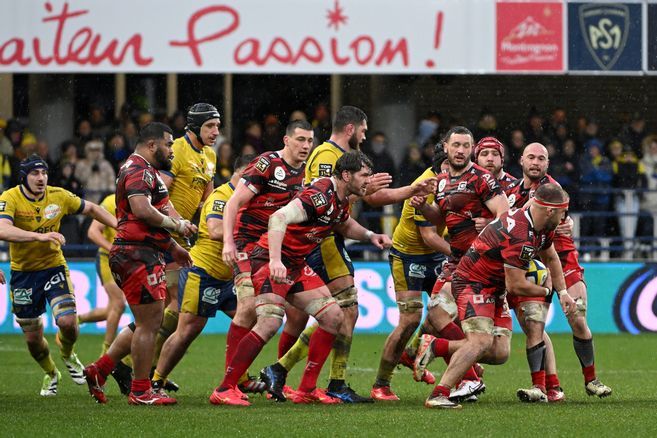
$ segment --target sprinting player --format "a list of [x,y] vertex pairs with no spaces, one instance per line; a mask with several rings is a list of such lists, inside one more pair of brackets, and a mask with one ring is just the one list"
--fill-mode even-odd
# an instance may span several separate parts
[[[535,302],[534,307],[530,310],[529,315],[536,314],[540,315],[549,308],[550,302],[540,297],[528,297],[508,296],[507,300],[517,316],[521,312],[518,318],[524,332],[530,334],[526,339],[527,355],[532,371],[533,381],[537,386],[519,392],[523,401],[538,401],[559,402],[565,400],[565,395],[560,385],[557,372],[556,358],[551,340],[544,328],[544,322],[532,320],[533,316],[526,322],[525,313],[516,306],[520,302]],[[503,170],[505,149],[502,143],[494,137],[485,137],[480,140],[475,147],[474,156],[478,164],[491,172],[496,178],[505,191],[516,179]],[[556,234],[563,232],[560,225],[557,229]]]
[[[161,171],[161,177],[169,192],[170,201],[175,210],[174,216],[191,222],[195,215],[214,188],[213,182],[216,166],[216,154],[212,148],[220,132],[221,121],[219,112],[214,106],[206,103],[196,103],[188,111],[184,136],[175,140],[173,146],[173,161],[170,169]],[[167,255],[165,260],[167,264],[167,277],[166,282],[168,303],[155,344],[154,367],[157,362],[163,343],[176,329],[179,315],[178,286],[180,267]],[[186,250],[190,249],[190,238],[173,233],[173,238]],[[177,385],[172,384],[167,386],[167,390],[178,390]]]
[[[586,320],[587,289],[584,281],[583,270],[578,261],[578,253],[572,238],[569,233],[558,233],[555,238],[554,245],[559,255],[569,294],[577,301],[577,311],[567,316],[573,335],[573,345],[582,368],[586,394],[604,397],[611,395],[612,389],[600,381],[596,376],[592,335]],[[545,370],[540,364],[551,345],[546,345],[540,333],[546,321],[548,304],[532,299],[510,299],[509,304],[514,308],[520,309],[519,320],[524,321],[527,335],[527,352],[534,388],[518,390],[518,397],[524,401],[545,401],[546,397],[564,396],[555,371],[555,375]],[[549,161],[547,149],[539,143],[532,143],[526,146],[521,157],[521,165],[524,176],[508,187],[507,192],[511,208],[521,208],[533,197],[539,186],[550,183],[558,184],[547,172]]]
[[164,253],[169,250],[175,262],[182,266],[191,266],[190,254],[172,238],[170,232],[175,232],[183,236],[190,236],[198,230],[189,221],[168,216],[169,204],[168,190],[160,177],[159,169],[167,170],[171,168],[173,139],[171,129],[163,123],[148,123],[140,132],[139,141],[134,152],[120,169],[116,195],[118,224],[117,235],[110,251],[110,267],[117,284],[123,291],[134,317],[134,323],[122,330],[105,354],[84,369],[90,393],[99,403],[107,403],[103,388],[106,378],[120,359],[131,353],[134,367],[134,376],[127,402],[132,405],[165,405],[177,403],[175,399],[169,397],[162,391],[153,391],[149,375],[153,356],[155,338],[163,316],[166,287]]
[[[371,391],[371,396],[374,400],[385,401],[396,401],[400,398],[391,390],[390,384],[396,365],[401,363],[412,368],[414,363],[407,355],[403,355],[405,346],[415,331],[419,327],[424,306],[422,300],[422,291],[430,292],[439,274],[442,263],[450,252],[449,245],[442,236],[442,230],[438,230],[434,224],[426,220],[419,211],[410,205],[410,200],[405,200],[403,206],[400,219],[394,231],[389,259],[394,284],[396,300],[399,310],[399,323],[385,341],[375,383]],[[434,164],[415,180],[416,182],[435,177],[441,170],[441,165],[446,157],[440,152],[434,160]],[[425,368],[421,380],[428,384],[435,384],[435,377]],[[428,195],[426,202],[433,202],[434,195]]]
[[270,216],[267,234],[260,239],[251,254],[254,286],[257,294],[256,305],[257,321],[252,331],[242,339],[228,367],[223,381],[210,397],[211,403],[249,406],[249,402],[244,400],[236,385],[238,379],[281,325],[285,310],[286,301],[318,319],[319,327],[311,336],[307,363],[299,389],[289,396],[294,403],[306,403],[319,402],[327,404],[339,403],[340,399],[329,397],[316,387],[317,378],[330,351],[343,318],[341,310],[322,281],[305,262],[304,257],[333,230],[342,233],[345,237],[371,242],[379,248],[389,247],[391,242],[387,236],[373,233],[360,225],[349,215],[349,195],[363,196],[368,185],[372,164],[366,156],[359,152],[352,152],[343,155],[336,163],[333,177],[320,179],[302,192],[287,205]]
[[557,290],[564,312],[568,315],[575,307],[575,303],[568,294],[559,259],[552,242],[554,231],[564,217],[568,207],[568,196],[558,185],[550,184],[537,189],[535,201],[524,208],[505,213],[486,227],[473,243],[458,265],[453,275],[452,282],[460,323],[467,337],[456,351],[448,351],[450,342],[445,339],[435,339],[429,343],[423,343],[418,351],[418,362],[426,362],[430,357],[452,354],[450,362],[439,383],[425,402],[425,406],[431,408],[461,408],[459,404],[449,399],[451,390],[476,361],[482,359],[493,345],[495,320],[500,311],[501,301],[497,298],[504,295],[505,290],[514,295],[545,296],[552,294],[551,289],[534,284],[525,278],[530,261],[539,255],[549,269],[553,285]]
[[[431,205],[425,203],[422,208],[423,215],[438,225],[446,224],[450,238],[450,255],[434,286],[428,308],[428,317],[419,332],[437,335],[448,340],[459,340],[464,338],[463,330],[452,320],[457,316],[457,308],[451,292],[451,276],[460,260],[472,243],[487,220],[501,216],[508,208],[508,202],[497,180],[485,169],[472,162],[473,136],[467,128],[457,126],[448,131],[441,142],[447,155],[448,167],[439,174],[435,203]],[[464,379],[454,391],[451,397],[455,400],[463,400],[484,391],[485,387],[474,367],[465,374]],[[421,378],[416,374],[415,379]]]
[[[346,374],[353,333],[358,316],[358,299],[353,277],[354,272],[353,265],[345,248],[342,236],[331,233],[307,258],[308,265],[321,277],[344,312],[344,322],[336,338],[330,367],[328,393],[346,403],[366,403],[373,402],[372,398],[360,396],[346,383]],[[330,176],[335,168],[337,160],[346,152],[359,149],[360,145],[365,139],[367,128],[367,116],[361,109],[351,106],[343,106],[336,114],[329,140],[315,148],[308,159],[305,178],[306,185],[318,178]],[[271,394],[275,399],[284,398],[285,382],[288,371],[307,356],[310,338],[317,325],[304,329],[307,320],[299,318],[292,319],[288,318],[285,330],[292,333],[303,331],[294,345],[277,363],[261,370],[261,379],[275,390]],[[392,181],[392,177],[386,173],[378,173],[371,176],[364,200],[372,206],[380,206],[400,202],[414,195],[427,194],[434,189],[435,180],[430,178],[413,185],[392,189],[386,188]]]
[[40,393],[41,396],[56,396],[61,375],[51,356],[48,344],[43,334],[43,324],[41,316],[46,310],[46,302],[50,305],[58,330],[56,337],[62,359],[71,377],[76,384],[84,384],[83,367],[73,349],[79,333],[74,292],[66,262],[61,249],[66,239],[58,232],[63,216],[71,214],[84,214],[97,220],[110,227],[117,227],[116,218],[94,203],[82,199],[62,188],[48,186],[48,165],[40,156],[33,155],[20,162],[20,185],[5,191],[0,197],[0,239],[10,242],[9,248],[11,260],[10,293],[13,313],[24,334],[30,354],[45,372]]
[[[236,187],[235,192],[226,205],[223,217],[223,259],[228,266],[232,266],[235,274],[234,280],[237,297],[237,311],[227,334],[226,365],[230,362],[242,338],[248,334],[256,321],[255,296],[251,275],[251,263],[249,255],[256,243],[267,230],[270,215],[279,208],[289,203],[292,198],[302,190],[303,184],[305,161],[313,145],[313,128],[307,121],[297,120],[287,124],[283,150],[272,152],[267,152],[256,157],[247,168]],[[286,343],[285,337],[296,339],[295,335],[284,331],[279,348]]]
[[[201,212],[198,239],[190,251],[193,262],[192,268],[181,269],[179,285],[180,316],[177,329],[165,342],[152,380],[153,388],[164,388],[168,375],[179,362],[191,344],[203,330],[209,318],[214,317],[219,309],[233,320],[237,303],[231,268],[224,263],[221,257],[223,233],[223,215],[226,204],[232,195],[247,166],[254,157],[253,155],[240,156],[234,163],[234,172],[228,182],[215,189],[205,202]],[[238,383],[242,392],[262,392],[266,389],[263,383],[246,378]]]
[[[109,252],[117,231],[94,219],[90,225],[87,234],[90,240],[99,247],[96,259],[96,266],[97,274],[109,299],[107,306],[94,309],[87,313],[78,315],[78,323],[106,321],[106,332],[103,342],[101,354],[105,354],[116,336],[120,319],[125,309],[125,300],[122,292],[112,276],[109,265]],[[104,198],[100,205],[113,216],[116,216],[116,199],[115,194],[110,194]]]

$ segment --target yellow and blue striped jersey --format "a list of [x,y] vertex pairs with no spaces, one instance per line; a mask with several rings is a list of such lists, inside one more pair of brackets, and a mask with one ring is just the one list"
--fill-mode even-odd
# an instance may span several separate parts
[[[24,230],[39,233],[58,232],[63,215],[77,214],[84,210],[84,200],[63,188],[47,186],[44,196],[37,200],[32,200],[26,196],[21,185],[19,185],[6,191],[0,195],[0,219],[8,219],[12,221],[14,226]],[[60,245],[50,242],[10,242],[10,247],[11,270],[20,271],[38,271],[65,265],[65,260]]]
[[[111,194],[104,198],[100,205],[103,208],[107,211],[113,216],[116,216],[116,194]],[[113,227],[105,226],[102,233],[105,238],[111,243],[113,242],[117,232]],[[101,247],[99,250],[100,253],[108,254],[108,251]]]
[[323,177],[330,177],[335,169],[335,165],[337,161],[345,152],[344,150],[332,141],[326,141],[314,149],[310,155],[306,163],[304,185],[310,185],[313,180]]

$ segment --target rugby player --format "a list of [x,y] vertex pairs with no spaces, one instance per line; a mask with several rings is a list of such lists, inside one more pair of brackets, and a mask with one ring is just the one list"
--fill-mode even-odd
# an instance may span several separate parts
[[86,367],[84,371],[90,393],[100,404],[107,401],[103,388],[106,378],[121,358],[130,353],[134,366],[134,377],[127,403],[134,405],[162,405],[175,404],[176,400],[167,396],[163,391],[154,391],[149,377],[153,355],[155,338],[163,316],[166,287],[164,253],[168,250],[176,263],[182,266],[191,266],[192,261],[188,252],[171,237],[171,231],[187,238],[197,231],[196,227],[187,220],[174,218],[168,215],[170,202],[167,189],[158,171],[171,169],[173,139],[171,128],[161,123],[148,123],[140,132],[140,137],[135,151],[121,168],[118,177],[116,197],[118,222],[117,235],[110,251],[109,263],[112,274],[123,291],[135,319],[134,323],[122,330],[108,350],[100,359]]
[[[558,295],[564,312],[568,315],[575,310],[576,304],[567,292],[563,273],[553,242],[555,230],[564,217],[568,207],[568,196],[557,184],[547,184],[536,191],[536,200],[525,207],[505,213],[482,230],[453,272],[452,284],[459,318],[466,338],[455,351],[449,351],[450,342],[445,339],[435,339],[429,343],[423,343],[418,352],[419,361],[426,361],[429,357],[451,355],[451,359],[439,383],[426,401],[425,406],[431,408],[461,408],[459,404],[450,399],[451,390],[476,361],[483,358],[493,345],[495,320],[504,313],[503,302],[497,298],[503,296],[506,289],[510,294],[525,296],[547,296],[553,293],[550,288],[534,284],[525,278],[530,261],[539,255],[549,269],[553,285],[558,291]],[[504,318],[511,320],[507,312]]]
[[[580,362],[584,380],[586,394],[601,397],[611,396],[612,389],[600,381],[596,376],[592,335],[586,320],[587,289],[584,280],[583,269],[578,261],[578,253],[570,233],[558,233],[555,238],[554,245],[559,257],[566,281],[568,292],[577,301],[577,311],[567,316],[572,331],[574,350]],[[535,299],[526,299],[512,298],[509,302],[510,306],[520,308],[519,320],[530,323],[526,325],[528,341],[528,360],[530,355],[539,357],[530,363],[534,388],[518,389],[518,397],[524,401],[545,401],[546,396],[560,395],[563,399],[563,392],[556,377],[556,365],[554,376],[548,371],[543,385],[544,370],[539,367],[539,361],[545,354],[546,349],[552,346],[545,345],[539,332],[545,325],[549,303],[539,302]],[[521,157],[521,165],[523,172],[523,177],[510,185],[507,189],[510,208],[521,208],[533,197],[538,187],[547,183],[558,184],[547,172],[549,164],[547,149],[541,143],[532,143],[526,146]],[[532,352],[529,347],[529,337],[532,336]]]
[[56,340],[64,363],[75,384],[84,384],[83,366],[73,350],[79,333],[73,287],[61,247],[65,242],[64,236],[58,232],[63,216],[71,214],[85,214],[112,228],[117,226],[116,218],[94,203],[82,199],[65,189],[48,186],[48,165],[39,155],[32,155],[20,163],[20,184],[0,194],[0,239],[10,242],[9,248],[11,260],[10,291],[12,310],[24,334],[30,354],[45,372],[40,392],[41,396],[55,396],[61,376],[50,354],[48,343],[43,334],[43,324],[41,316],[46,310],[46,302],[50,305],[58,330]]
[[289,396],[294,403],[306,403],[319,402],[329,404],[339,403],[341,399],[329,397],[315,386],[318,376],[330,351],[343,318],[343,313],[320,278],[305,262],[304,257],[333,230],[348,238],[370,242],[380,248],[389,247],[391,243],[388,237],[365,229],[349,216],[349,195],[361,196],[365,194],[371,173],[372,164],[369,159],[360,152],[355,151],[343,155],[335,164],[334,176],[320,179],[307,188],[288,204],[270,216],[267,234],[261,237],[251,254],[254,287],[257,295],[256,302],[257,321],[252,331],[242,339],[228,367],[223,381],[210,397],[211,404],[249,405],[235,385],[238,379],[281,325],[286,301],[316,318],[319,325],[310,338],[308,359],[299,388]]

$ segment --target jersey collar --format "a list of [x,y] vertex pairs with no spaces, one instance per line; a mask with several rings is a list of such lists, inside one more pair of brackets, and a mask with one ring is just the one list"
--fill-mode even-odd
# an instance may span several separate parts
[[[34,199],[32,198],[26,193],[25,192],[23,185],[24,184],[20,184],[19,187],[21,194],[30,202],[37,202],[43,200],[46,194],[47,193],[45,191],[42,197],[38,199]],[[46,191],[47,191],[47,185],[46,187]]]
[[193,145],[193,144],[191,140],[187,134],[186,135],[185,133],[184,138],[189,145],[192,149],[195,152],[200,154],[203,151],[198,149]]
[[346,153],[346,151],[338,145],[338,144],[331,140],[327,140],[326,142],[330,144],[340,150],[341,152]]

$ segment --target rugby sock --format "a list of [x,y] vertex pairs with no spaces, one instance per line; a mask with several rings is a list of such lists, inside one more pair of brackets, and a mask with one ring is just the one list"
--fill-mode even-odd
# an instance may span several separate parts
[[333,351],[329,379],[332,380],[339,380],[344,381],[346,378],[347,365],[353,338],[338,334],[333,343]]
[[549,389],[556,388],[560,388],[560,382],[558,378],[557,374],[547,374],[546,377],[546,388]]
[[310,339],[313,333],[318,329],[318,325],[314,324],[303,331],[295,343],[284,356],[279,359],[278,362],[282,367],[289,371],[300,361],[307,357],[309,348]]
[[445,357],[449,356],[449,340],[441,338],[435,338],[432,344],[432,351],[435,357]]
[[581,339],[573,336],[573,343],[576,354],[580,362],[585,381],[587,383],[597,378],[596,375],[594,361],[594,348],[592,339]]
[[106,377],[109,375],[116,365],[114,361],[110,357],[109,355],[105,354],[99,358],[95,363],[96,366],[103,376]]
[[105,354],[109,350],[110,344],[111,343],[103,342],[102,346],[101,355]]
[[61,356],[67,359],[71,356],[75,342],[75,339],[72,340],[67,338],[60,330],[56,335],[56,342],[60,348]]
[[133,379],[131,383],[131,392],[135,394],[136,395],[140,395],[152,388],[151,387],[151,383],[150,379]]
[[390,386],[390,382],[394,373],[394,370],[397,364],[388,361],[382,357],[380,363],[377,374],[376,380],[374,386],[377,387]]
[[128,367],[132,368],[133,366],[132,358],[131,355],[128,355],[121,359],[121,362]]
[[225,365],[225,369],[227,368],[233,357],[240,342],[251,330],[248,328],[237,325],[231,322],[227,335],[226,346]]
[[179,313],[171,309],[167,308],[164,311],[162,322],[155,341],[155,347],[152,366],[156,366],[158,361],[163,344],[177,328]]
[[541,341],[540,343],[532,347],[526,349],[526,353],[532,379],[532,382],[534,386],[538,387],[545,392],[546,384],[545,362],[546,350],[545,342]]
[[337,339],[336,335],[328,332],[319,327],[311,337],[310,340],[307,364],[304,371],[298,390],[305,392],[312,392],[315,388],[319,374],[329,354]]
[[439,331],[440,337],[450,340],[458,340],[465,339],[465,335],[461,328],[453,322],[449,322],[443,329]]
[[163,375],[158,372],[157,369],[154,372],[151,380],[154,381],[162,380],[160,381],[165,382],[166,382],[168,376],[167,375]]
[[421,337],[429,331],[423,322],[415,333],[409,344],[412,351],[416,352],[419,346]]
[[229,365],[226,369],[225,377],[220,385],[220,390],[231,388],[236,386],[240,378],[246,371],[265,345],[265,341],[254,331],[250,331],[241,341],[237,347],[236,351]]
[[451,392],[450,388],[444,385],[439,384],[435,386],[432,392],[431,397],[435,397],[440,396],[449,397]]
[[37,351],[30,351],[33,357],[44,371],[47,375],[54,376],[56,371],[56,366],[50,354],[47,340],[44,338],[42,338],[42,343],[41,348]]
[[278,359],[282,358],[292,347],[296,342],[298,338],[290,334],[285,331],[284,330],[281,334],[278,345]]

